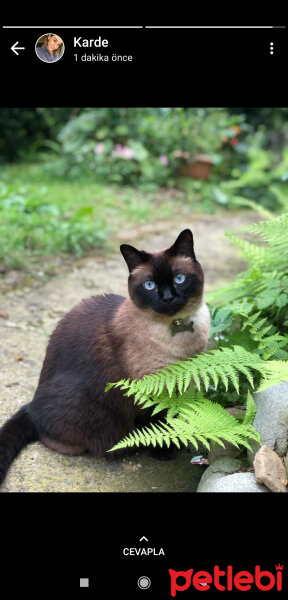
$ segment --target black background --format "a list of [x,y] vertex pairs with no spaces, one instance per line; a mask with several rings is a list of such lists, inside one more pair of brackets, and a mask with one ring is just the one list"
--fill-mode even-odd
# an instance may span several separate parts
[[[66,14],[62,19],[57,6],[56,16],[50,11],[45,17],[36,11],[28,15],[26,11],[21,20],[18,10],[12,15],[2,17],[2,25],[42,25],[47,23],[47,27],[34,29],[2,29],[1,42],[1,61],[7,75],[2,78],[3,92],[0,105],[13,106],[86,106],[282,106],[288,100],[284,82],[287,63],[287,29],[169,29],[61,29],[61,23],[67,25],[136,25],[140,26],[179,25],[285,25],[285,17],[280,13],[261,10],[261,15],[252,16],[241,3],[241,10],[236,18],[222,9],[198,12],[194,8],[192,17],[185,12],[181,19],[180,10],[171,16],[166,14],[157,19],[147,12],[140,15],[123,14],[117,19],[114,12],[108,16],[96,11],[95,15],[87,14],[86,19],[77,15]],[[65,41],[65,55],[53,65],[42,62],[35,54],[35,44],[38,37],[49,32],[57,34]],[[110,54],[110,62],[74,62],[73,36],[98,39],[99,35],[109,41],[108,48],[78,49],[78,54],[89,52]],[[111,62],[113,53],[133,55],[133,62]],[[25,50],[19,50],[18,57],[10,48],[17,40]],[[274,54],[270,56],[270,42],[274,42]]]
[[[253,570],[256,564],[275,573],[275,564],[284,564],[283,589],[288,590],[287,575],[287,496],[283,494],[36,494],[0,494],[2,587],[7,585],[10,594],[19,593],[40,597],[49,591],[58,596],[71,595],[92,595],[96,598],[136,597],[170,598],[168,569],[183,570],[212,570],[215,563],[225,569],[229,563],[237,570]],[[180,18],[179,13],[156,19],[149,14],[117,16],[96,14],[60,16],[58,6],[54,5],[56,15],[52,17],[53,12],[3,16],[3,24],[47,24],[48,30],[1,30],[2,83],[1,106],[45,106],[209,106],[256,107],[287,106],[287,29],[261,30],[123,30],[51,30],[64,39],[66,49],[63,58],[52,66],[43,63],[35,56],[34,47],[37,38],[50,30],[52,25],[94,24],[159,25],[229,24],[286,25],[282,14],[262,13],[257,19],[243,10],[238,19],[226,13]],[[109,39],[109,52],[133,54],[133,63],[74,63],[72,41],[74,35],[91,38],[101,36]],[[165,557],[123,558],[123,547],[164,547]],[[152,583],[148,591],[137,589],[137,579],[143,575],[150,576]],[[10,48],[17,41],[26,48],[17,57]],[[79,580],[82,576],[90,578],[90,588],[79,589]],[[274,56],[269,55],[270,41],[274,42]],[[93,49],[94,53],[107,53],[106,49]],[[138,542],[144,534],[149,542]]]
[[[167,570],[185,571],[189,569],[209,571],[213,576],[213,566],[218,565],[223,571],[231,564],[235,572],[248,569],[254,576],[255,564],[275,575],[275,565],[283,565],[283,592],[287,593],[288,583],[286,519],[287,505],[287,494],[221,494],[150,494],[144,493],[90,494],[1,494],[2,531],[1,536],[2,585],[8,582],[10,595],[28,592],[31,597],[41,597],[45,593],[57,593],[57,597],[81,596],[87,594],[96,598],[137,598],[144,594],[153,599],[170,597],[170,576]],[[122,550],[126,548],[148,547],[163,548],[165,556],[125,557]],[[137,588],[137,581],[142,575],[151,578],[151,587],[145,591]],[[89,578],[90,588],[79,588],[79,578]],[[192,588],[185,593],[187,598],[198,591]],[[259,592],[253,584],[250,592]],[[143,535],[149,540],[139,542]],[[268,581],[264,577],[262,584],[267,585]],[[216,592],[211,584],[210,593]],[[219,581],[225,585],[225,577]]]

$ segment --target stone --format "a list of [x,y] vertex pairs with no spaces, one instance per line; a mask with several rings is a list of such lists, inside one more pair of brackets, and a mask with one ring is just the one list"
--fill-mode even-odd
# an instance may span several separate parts
[[229,457],[225,457],[218,460],[214,462],[213,463],[209,468],[214,472],[221,472],[225,474],[229,474],[234,472],[238,470],[244,466],[244,462],[242,460]]
[[214,487],[218,480],[222,480],[224,476],[223,472],[219,472],[215,473],[210,471],[209,470],[210,467],[208,467],[202,476],[197,489],[196,491],[201,493],[205,493],[209,492],[214,491]]
[[225,458],[237,458],[242,452],[242,448],[240,449],[234,445],[228,442],[224,442],[225,448],[219,444],[212,445],[214,444],[210,441],[210,452],[209,450],[208,458],[210,465],[214,462],[220,459]]
[[[262,392],[254,393],[254,398],[257,408],[257,412],[253,421],[253,425],[259,433],[263,445],[269,446],[277,452],[281,456],[287,452],[288,426],[288,381],[272,386]],[[250,444],[253,452],[248,450],[248,461],[252,465],[256,454],[260,447],[258,443],[251,439]]]
[[206,492],[210,491],[210,487],[219,479],[220,479],[226,475],[233,473],[243,467],[244,463],[240,460],[234,458],[226,457],[217,460],[210,465],[205,471],[202,476],[198,487],[196,492]]
[[253,493],[258,492],[271,492],[265,485],[260,484],[256,481],[254,473],[248,472],[239,472],[239,470],[245,468],[245,462],[242,460],[226,457],[216,461],[206,469],[201,479],[196,492],[204,493],[221,492],[249,492]]
[[264,485],[259,484],[256,480],[254,474],[250,472],[240,472],[221,477],[210,481],[210,486],[206,489],[200,490],[198,485],[197,493],[198,491],[220,493],[226,492],[229,493],[242,493],[269,492],[270,490]]
[[240,414],[243,415],[245,415],[246,409],[245,405],[230,407],[226,408],[227,412],[233,416],[236,416]]
[[275,451],[269,446],[263,445],[256,454],[253,464],[255,469],[255,476],[258,483],[263,483],[273,492],[288,492],[286,474],[284,465],[281,459]]

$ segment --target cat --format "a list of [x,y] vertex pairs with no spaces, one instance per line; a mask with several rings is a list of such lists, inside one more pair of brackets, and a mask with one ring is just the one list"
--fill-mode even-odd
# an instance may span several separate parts
[[0,428],[0,485],[13,460],[26,444],[39,440],[56,452],[72,455],[88,452],[97,457],[110,456],[105,453],[137,426],[142,426],[151,415],[135,406],[132,398],[125,397],[118,388],[111,388],[108,392],[104,392],[107,382],[114,382],[124,378],[138,379],[169,364],[203,351],[206,346],[210,321],[209,311],[203,299],[204,274],[194,252],[193,234],[189,229],[184,229],[170,248],[149,252],[141,251],[128,244],[123,244],[119,247],[129,269],[128,288],[129,294],[127,298],[114,294],[93,296],[82,301],[63,317],[50,337],[37,388],[33,400],[24,406]]

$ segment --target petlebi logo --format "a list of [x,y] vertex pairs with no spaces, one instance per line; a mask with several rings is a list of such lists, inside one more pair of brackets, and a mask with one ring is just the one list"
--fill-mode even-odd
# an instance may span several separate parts
[[208,591],[212,586],[219,591],[249,591],[253,585],[261,591],[269,591],[274,589],[276,591],[282,591],[282,573],[284,566],[279,563],[275,568],[274,572],[266,570],[262,570],[260,565],[256,565],[254,569],[249,571],[247,570],[236,571],[231,564],[224,568],[220,568],[218,564],[214,566],[213,571],[209,572],[204,570],[198,571],[191,569],[184,571],[176,571],[172,569],[168,569],[171,580],[171,596],[175,597],[177,592],[183,592],[190,588],[199,591]]

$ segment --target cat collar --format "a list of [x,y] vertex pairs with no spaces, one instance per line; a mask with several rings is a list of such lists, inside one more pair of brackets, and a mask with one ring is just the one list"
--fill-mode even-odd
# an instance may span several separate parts
[[186,324],[183,319],[179,318],[172,321],[170,328],[171,333],[171,337],[181,332],[188,331],[194,332],[193,321],[190,321]]

